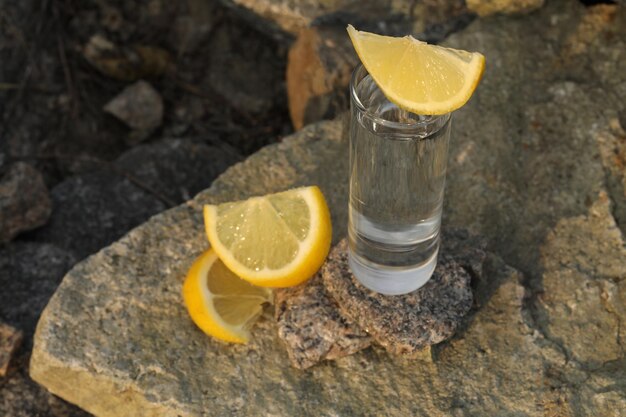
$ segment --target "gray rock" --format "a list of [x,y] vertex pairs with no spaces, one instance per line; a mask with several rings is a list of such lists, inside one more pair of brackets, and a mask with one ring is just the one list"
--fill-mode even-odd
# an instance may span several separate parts
[[0,377],[4,377],[6,376],[12,359],[22,340],[22,332],[9,325],[0,322]]
[[135,226],[157,213],[186,200],[210,185],[215,178],[229,166],[240,159],[236,152],[226,146],[207,145],[199,141],[187,139],[166,139],[135,147],[124,154],[104,171],[85,174],[66,180],[55,187],[50,193],[55,207],[49,224],[34,233],[33,237],[38,241],[49,242],[71,251],[81,258],[93,253],[117,239]]
[[[84,412],[49,393],[46,389],[32,381],[28,374],[28,363],[34,330],[42,311],[65,274],[75,263],[77,259],[70,253],[49,244],[13,242],[0,249],[0,320],[19,330],[23,339],[22,346],[14,350],[11,371],[2,380],[0,391],[0,416],[27,417],[42,415],[57,417],[88,416]],[[0,345],[8,343],[0,330]],[[0,347],[1,356],[4,348]],[[5,360],[0,358],[0,364]]]
[[27,358],[21,358],[20,368],[2,380],[0,392],[0,415],[8,417],[31,417],[35,416],[58,417],[89,417],[91,415],[73,405],[66,402],[50,393],[43,387],[34,382],[28,375]]
[[174,204],[179,204],[189,199],[202,190],[209,187],[215,178],[241,158],[234,150],[225,146],[207,145],[199,141],[190,139],[164,139],[153,143],[138,146],[128,151],[115,161],[115,167],[143,185],[165,197]]
[[10,325],[21,330],[24,334],[25,343],[27,348],[31,345],[34,331],[38,318],[66,272],[72,267],[77,260],[71,253],[49,244],[14,242],[0,249],[0,302],[0,319]]
[[275,315],[277,322],[278,334],[286,346],[288,355],[294,367],[304,369],[314,365],[323,360],[337,359],[357,352],[370,346],[372,339],[351,320],[340,314],[338,305],[328,294],[324,288],[321,272],[309,281],[297,287],[280,289],[275,290]]
[[54,187],[51,192],[54,210],[48,224],[34,233],[34,238],[38,241],[53,243],[59,247],[70,251],[81,259],[95,252],[119,238],[129,230],[147,219],[151,216],[166,209],[167,205],[159,197],[136,185],[129,179],[115,172],[96,172],[71,178]]
[[41,174],[34,167],[22,162],[18,162],[10,166],[6,175],[0,178],[0,242],[7,242],[21,232],[41,226],[47,222],[52,209],[48,191]]
[[[206,247],[200,211],[204,202],[222,202],[307,184],[320,184],[330,206],[336,242],[345,235],[347,196],[347,145],[340,121],[315,124],[235,165],[191,203],[158,215],[110,247],[72,269],[40,319],[30,374],[46,387],[98,415],[253,415],[260,410],[271,415],[526,416],[565,415],[620,416],[626,408],[623,390],[623,279],[614,278],[626,269],[623,253],[624,237],[612,218],[622,209],[607,178],[618,178],[618,171],[606,168],[597,136],[626,110],[626,7],[584,7],[576,1],[553,0],[529,16],[496,16],[478,21],[448,40],[450,46],[482,51],[487,57],[486,75],[472,100],[454,116],[443,224],[463,226],[486,237],[490,251],[473,294],[478,302],[452,339],[432,348],[432,362],[405,360],[374,348],[311,368],[305,373],[290,368],[272,320],[261,320],[250,345],[233,347],[207,339],[189,320],[180,298],[181,280],[194,257]],[[579,321],[590,337],[585,342],[568,333]],[[589,342],[595,337],[608,344],[595,350]],[[602,202],[603,191],[614,204]],[[578,338],[587,337],[575,328]]]
[[481,16],[487,16],[498,13],[508,14],[527,13],[537,9],[543,6],[545,0],[467,0],[467,8]]
[[257,17],[249,19],[258,27],[280,37],[280,30],[294,35],[308,27],[323,23],[341,21],[344,27],[348,22],[357,25],[366,25],[378,31],[388,31],[391,26],[403,26],[404,33],[411,32],[418,33],[422,32],[429,26],[442,23],[451,17],[458,15],[465,11],[464,1],[454,0],[450,1],[432,0],[420,2],[415,2],[404,0],[365,1],[357,3],[350,0],[332,0],[321,2],[309,0],[222,0],[222,2],[240,12],[248,11],[247,17],[251,15]]
[[97,34],[92,36],[83,48],[83,55],[90,64],[104,75],[121,81],[134,81],[144,78],[157,77],[163,75],[171,64],[171,58],[168,52],[161,48],[149,45],[141,45],[123,46],[117,45],[101,35]]
[[[537,314],[546,314],[542,321],[544,332],[560,344],[567,355],[588,369],[598,369],[611,362],[622,360],[626,343],[626,335],[621,330],[621,319],[626,316],[626,285],[624,281],[626,253],[623,236],[610,213],[610,203],[607,193],[601,193],[585,215],[562,219],[548,235],[542,251],[543,279],[543,290],[539,297],[540,309]],[[566,315],[570,320],[562,320]]]
[[284,63],[277,59],[277,49],[260,34],[234,21],[228,21],[215,28],[207,46],[206,53],[211,55],[206,67],[206,78],[202,83],[218,94],[225,103],[239,113],[235,118],[250,122],[250,117],[259,117],[269,112],[275,105],[280,96],[284,94],[283,82],[284,78]]
[[133,129],[140,131],[149,132],[160,126],[162,122],[164,108],[162,99],[159,93],[147,82],[140,80],[126,87],[115,97],[104,106],[104,110],[116,117]]
[[391,353],[410,357],[414,357],[427,347],[441,342],[452,336],[472,306],[472,291],[470,287],[471,276],[456,262],[450,254],[442,253],[432,277],[424,286],[417,290],[405,295],[387,296],[372,291],[360,284],[351,272],[348,263],[348,245],[345,239],[331,250],[328,260],[321,269],[325,288],[338,305],[343,315],[352,320],[373,337],[373,339]]
[[291,47],[288,56],[286,79],[289,109],[293,126],[297,130],[310,123],[334,117],[349,108],[348,87],[352,72],[359,61],[349,40],[344,26],[331,26],[329,27],[317,27],[305,29],[300,32],[295,42]]

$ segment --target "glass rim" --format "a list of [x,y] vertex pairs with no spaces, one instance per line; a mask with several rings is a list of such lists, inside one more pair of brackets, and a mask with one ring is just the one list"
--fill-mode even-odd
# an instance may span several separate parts
[[358,84],[358,77],[362,79],[369,74],[361,62],[352,73],[349,86],[351,102],[356,106],[359,111],[375,122],[387,127],[400,130],[412,130],[418,127],[422,127],[439,122],[444,118],[449,119],[452,113],[451,112],[440,115],[420,115],[428,118],[424,120],[415,121],[411,123],[406,123],[388,120],[373,113],[367,110],[357,93],[356,88]]

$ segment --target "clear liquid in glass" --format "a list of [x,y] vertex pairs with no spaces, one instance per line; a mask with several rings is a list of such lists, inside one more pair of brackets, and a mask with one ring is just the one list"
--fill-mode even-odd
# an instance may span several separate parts
[[366,74],[353,89],[359,101],[358,106],[353,95],[350,135],[350,170],[349,233],[351,269],[359,281],[372,290],[389,295],[408,293],[424,285],[433,273],[437,260],[451,118],[450,114],[439,116],[421,116],[400,109],[386,98],[370,76]]

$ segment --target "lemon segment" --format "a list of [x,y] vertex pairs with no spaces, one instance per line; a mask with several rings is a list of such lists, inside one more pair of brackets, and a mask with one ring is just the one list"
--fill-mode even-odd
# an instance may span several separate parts
[[470,99],[482,76],[486,60],[482,54],[427,44],[410,36],[400,37],[384,36],[357,30],[350,24],[347,30],[358,56],[366,69],[389,100],[401,108],[417,114],[430,115],[446,114],[461,107]]
[[272,287],[286,287],[300,284],[314,275],[322,264],[330,248],[332,230],[329,211],[325,199],[318,187],[312,186],[294,189],[279,193],[258,197],[253,197],[248,200],[217,205],[205,205],[204,210],[205,228],[210,245],[225,265],[238,276],[257,286]]
[[246,343],[250,337],[250,328],[262,313],[264,304],[272,301],[272,291],[266,288],[256,287],[234,275],[218,258],[216,253],[212,250],[207,250],[197,258],[189,270],[183,286],[183,298],[189,314],[196,325],[206,334],[225,341],[236,343]]

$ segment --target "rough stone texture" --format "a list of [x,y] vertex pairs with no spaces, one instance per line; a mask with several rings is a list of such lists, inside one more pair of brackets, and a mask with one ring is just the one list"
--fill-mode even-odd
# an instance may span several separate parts
[[17,361],[18,369],[3,380],[0,381],[0,414],[4,417],[37,417],[41,416],[50,417],[90,417],[91,415],[73,405],[68,403],[57,397],[51,394],[43,387],[32,381],[28,374],[28,357],[25,355]]
[[242,158],[230,147],[209,145],[190,139],[164,139],[153,143],[138,146],[128,151],[115,161],[115,167],[174,203],[179,204],[193,197],[200,191],[209,187],[215,178],[230,166]]
[[151,131],[160,126],[163,119],[163,100],[158,92],[146,81],[140,80],[126,87],[116,96],[104,106],[104,110],[116,117],[133,129],[144,131]]
[[283,78],[284,74],[284,64],[276,59],[276,51],[255,31],[243,29],[241,25],[233,23],[224,23],[216,28],[209,41],[207,52],[211,57],[206,66],[206,78],[203,83],[222,97],[225,102],[240,113],[239,118],[246,117],[259,117],[269,112],[276,103],[276,99],[284,94]]
[[[70,253],[49,244],[26,243],[17,241],[0,249],[0,320],[21,331],[23,335],[23,345],[15,352],[8,375],[0,381],[0,416],[15,417],[49,416],[54,417],[85,417],[87,414],[55,397],[44,388],[32,381],[28,374],[28,364],[33,335],[37,321],[42,311],[65,274],[75,263],[77,259]],[[4,342],[0,334],[0,345]]]
[[61,281],[63,276],[77,260],[71,253],[49,244],[15,242],[0,249],[0,289],[0,319],[10,325],[24,332],[26,346],[30,346],[37,321],[46,304]]
[[423,287],[408,294],[396,296],[385,296],[368,289],[358,282],[351,272],[348,263],[348,245],[345,239],[334,247],[322,269],[324,284],[328,292],[337,303],[343,315],[351,319],[370,334],[374,340],[391,353],[412,357],[428,346],[439,343],[451,337],[472,305],[471,277],[462,267],[455,262],[450,254],[442,253],[432,277]]
[[440,254],[443,256],[450,256],[470,274],[475,284],[483,280],[483,265],[486,255],[487,241],[482,237],[471,233],[465,229],[445,226],[442,230]]
[[605,169],[607,188],[615,204],[613,208],[613,213],[616,221],[621,227],[623,232],[626,231],[626,131],[623,126],[626,125],[626,119],[621,123],[619,118],[614,118],[609,121],[609,126],[602,129],[595,135],[599,148],[601,158]]
[[101,35],[97,34],[92,36],[83,48],[83,55],[88,62],[95,68],[105,75],[112,78],[124,81],[135,81],[142,78],[157,77],[163,75],[166,71],[171,63],[171,58],[168,52],[161,48],[147,45],[120,46],[115,44]]
[[280,37],[280,30],[295,35],[305,28],[330,21],[340,21],[345,26],[348,22],[357,25],[376,26],[379,31],[388,31],[391,26],[403,26],[404,33],[408,32],[421,33],[430,26],[443,23],[452,17],[457,16],[466,11],[464,0],[426,0],[417,2],[408,0],[369,0],[358,2],[350,0],[328,0],[324,1],[308,0],[222,0],[226,5],[233,6],[237,10],[244,13],[255,24],[260,28]]
[[277,289],[275,293],[275,315],[277,322],[278,334],[286,346],[289,357],[293,365],[297,368],[304,369],[314,365],[323,360],[337,359],[357,352],[370,346],[372,339],[351,320],[340,314],[338,306],[325,290],[321,275],[319,272],[314,278],[302,285],[293,288]]
[[126,152],[110,165],[107,170],[77,176],[64,181],[52,189],[51,194],[54,205],[54,211],[48,224],[34,233],[33,237],[38,241],[53,243],[74,253],[80,258],[84,258],[117,239],[132,228],[158,212],[187,200],[206,187],[229,166],[239,160],[240,156],[228,146],[207,145],[199,141],[188,139],[164,139],[153,143],[138,146]]
[[312,122],[332,118],[349,107],[348,87],[352,71],[359,61],[343,26],[331,26],[329,27],[315,27],[301,31],[289,52],[286,76],[289,111],[293,125],[296,130]]
[[[562,219],[548,235],[542,250],[543,280],[543,291],[540,297],[540,305],[547,315],[545,323],[545,332],[560,342],[568,356],[591,369],[597,369],[613,361],[619,361],[623,358],[626,335],[621,329],[621,319],[626,316],[626,269],[624,265],[626,249],[622,235],[610,213],[609,199],[606,193],[601,193],[585,215]],[[565,321],[554,318],[569,316],[570,320]]]
[[0,322],[0,377],[6,376],[10,364],[15,352],[20,345],[23,337],[22,332],[4,323]]
[[54,209],[49,223],[34,234],[35,239],[42,242],[50,242],[75,254],[81,259],[95,252],[119,238],[130,229],[146,220],[151,216],[166,209],[167,205],[155,195],[136,185],[129,179],[119,174],[108,172],[96,172],[71,178],[54,187],[51,192]]
[[525,13],[535,10],[543,6],[545,0],[466,0],[468,9],[476,13],[480,16],[487,16],[498,13],[508,14]]
[[52,209],[48,191],[41,174],[34,168],[28,164],[21,162],[17,162],[9,167],[8,172],[0,180],[0,242],[7,242],[21,232],[38,227],[46,223],[50,215]]
[[[325,362],[304,372],[290,368],[272,320],[261,320],[251,345],[232,347],[207,339],[188,319],[180,298],[181,279],[195,256],[206,247],[200,211],[201,203],[226,201],[307,184],[320,184],[331,206],[335,242],[345,235],[347,186],[347,143],[341,133],[341,121],[315,124],[229,169],[205,192],[186,205],[158,215],[110,247],[75,267],[67,276],[40,319],[32,362],[31,375],[51,390],[99,415],[256,415],[260,410],[268,415],[529,416],[622,416],[626,408],[624,386],[623,321],[623,277],[626,261],[618,246],[624,243],[623,232],[611,226],[622,208],[609,181],[618,178],[617,160],[603,157],[598,136],[626,111],[626,7],[585,7],[576,1],[554,0],[529,16],[497,16],[475,21],[463,32],[449,38],[449,46],[482,51],[487,56],[486,74],[474,98],[454,116],[443,224],[465,226],[487,238],[489,255],[474,289],[476,304],[452,339],[432,348],[432,361],[413,361],[391,356],[376,347],[333,362]],[[616,341],[594,351],[588,343],[565,336],[572,319],[581,317],[586,312],[582,326],[604,342],[606,331]],[[586,292],[565,282],[558,288],[562,278],[591,287]],[[611,319],[594,329],[594,315]],[[602,203],[602,191],[614,204]],[[609,261],[599,247],[614,255]]]

